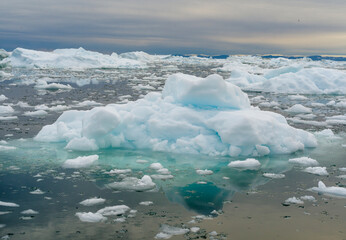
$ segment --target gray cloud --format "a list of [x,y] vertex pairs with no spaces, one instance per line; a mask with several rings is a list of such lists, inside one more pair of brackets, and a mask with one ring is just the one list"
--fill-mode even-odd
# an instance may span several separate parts
[[320,0],[291,1],[271,0],[258,1],[252,0],[237,1],[227,0],[214,1],[206,0],[175,1],[157,0],[134,0],[120,1],[102,0],[98,1],[84,0],[62,0],[58,1],[46,0],[2,0],[0,4],[0,47],[10,50],[16,46],[51,49],[61,47],[83,47],[105,52],[118,51],[145,50],[155,53],[176,53],[201,52],[210,54],[229,53],[269,53],[302,54],[306,53],[327,54],[346,54],[346,19],[345,14],[346,2],[339,0],[324,1]]

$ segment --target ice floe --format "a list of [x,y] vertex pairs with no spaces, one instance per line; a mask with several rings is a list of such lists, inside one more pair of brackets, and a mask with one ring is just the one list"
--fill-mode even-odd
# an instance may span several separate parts
[[309,173],[322,176],[326,176],[329,175],[326,169],[326,167],[308,167],[306,168],[302,171]]
[[152,180],[150,176],[146,175],[145,175],[140,179],[139,179],[135,177],[128,177],[124,178],[121,182],[115,182],[105,185],[108,187],[112,189],[118,190],[147,191],[152,189],[156,187],[156,185]]
[[168,78],[162,93],[150,93],[142,99],[124,104],[110,104],[104,107],[97,107],[87,111],[66,111],[51,125],[44,126],[34,140],[49,142],[67,142],[67,149],[76,150],[96,150],[100,148],[119,147],[137,148],[182,153],[199,153],[211,155],[250,156],[261,156],[271,154],[284,154],[302,150],[306,147],[315,147],[317,143],[315,137],[306,131],[290,127],[283,116],[272,112],[262,111],[251,107],[247,95],[234,85],[226,82],[219,75],[212,75],[206,78],[202,78],[181,74],[175,74]]
[[178,235],[182,235],[188,233],[190,230],[186,228],[182,228],[170,226],[165,224],[162,224],[160,228],[160,230],[161,232],[156,235],[155,238],[158,239],[168,239],[172,237],[173,236]]
[[5,95],[1,94],[0,97],[0,101],[4,101],[8,99]]
[[300,104],[296,104],[291,107],[285,110],[288,112],[293,113],[311,113],[312,111],[311,109],[304,106]]
[[77,168],[75,169],[81,168],[85,168],[90,166],[99,159],[99,156],[97,155],[90,155],[88,156],[81,156],[74,159],[69,159],[64,162],[62,166],[65,168]]
[[19,205],[15,203],[9,202],[0,201],[0,206],[11,207],[19,207]]
[[106,200],[102,198],[92,197],[94,198],[91,198],[84,200],[79,203],[80,204],[84,206],[91,206],[103,204]]
[[286,198],[285,203],[290,204],[304,204],[304,203],[301,199],[294,197],[292,197],[287,199]]
[[249,158],[250,159],[243,160],[233,161],[228,164],[228,167],[234,168],[245,169],[254,170],[260,168],[261,165],[259,161],[258,160]]
[[97,222],[103,222],[107,220],[107,217],[105,217],[101,214],[100,213],[84,212],[77,212],[75,215],[81,220],[79,221],[86,222],[94,223]]
[[268,178],[277,179],[285,178],[285,174],[268,173],[263,173],[263,176]]
[[213,171],[211,170],[206,169],[204,170],[196,170],[196,173],[200,175],[209,175],[213,174]]
[[34,215],[39,214],[39,212],[31,209],[29,209],[22,211],[21,214],[28,215]]
[[316,166],[320,164],[314,159],[307,157],[298,157],[300,158],[295,158],[289,159],[289,163],[295,164],[303,166]]
[[334,186],[328,187],[321,181],[318,182],[318,187],[313,187],[309,189],[308,190],[319,193],[324,194],[328,196],[344,198],[346,198],[346,188],[342,187],[338,187]]
[[151,201],[143,201],[139,203],[139,205],[148,206],[153,205],[153,202]]

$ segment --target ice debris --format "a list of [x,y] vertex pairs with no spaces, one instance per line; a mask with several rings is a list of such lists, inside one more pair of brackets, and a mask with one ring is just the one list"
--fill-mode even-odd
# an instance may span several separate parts
[[334,197],[345,198],[346,198],[346,188],[342,187],[338,187],[334,186],[328,187],[321,181],[318,182],[318,187],[313,187],[309,189],[308,190],[319,193],[324,194],[328,196]]
[[15,203],[7,202],[0,201],[0,206],[11,207],[19,207],[19,205]]
[[309,173],[322,176],[326,176],[329,175],[326,169],[326,167],[308,167],[306,168],[302,171]]
[[204,170],[198,170],[200,169],[196,170],[196,173],[200,175],[209,175],[213,174],[213,171],[211,170],[206,169]]
[[156,184],[152,181],[151,177],[147,175],[145,175],[140,179],[139,179],[135,177],[128,177],[124,178],[121,182],[115,182],[105,185],[108,187],[112,189],[118,190],[147,191],[152,189],[155,188]]
[[285,174],[268,173],[264,173],[263,176],[268,178],[277,179],[285,178]]
[[91,155],[87,156],[81,156],[74,159],[69,159],[64,162],[63,165],[64,168],[77,168],[75,169],[81,168],[85,168],[90,166],[96,161],[100,158],[99,157],[98,155]]
[[285,200],[286,205],[287,204],[304,204],[304,203],[301,199],[294,197],[292,197]]
[[105,217],[101,214],[100,213],[84,212],[77,212],[75,215],[81,220],[79,221],[85,222],[89,222],[93,223],[98,222],[103,222],[107,220],[107,217]]
[[168,239],[175,235],[182,235],[188,233],[190,231],[189,229],[176,227],[171,226],[164,224],[162,224],[160,228],[160,230],[161,232],[156,235],[155,238],[156,239]]
[[117,147],[148,149],[159,151],[215,155],[246,156],[259,156],[271,154],[287,154],[309,147],[315,147],[317,143],[314,135],[302,130],[289,126],[283,116],[276,113],[263,111],[250,107],[247,95],[234,85],[226,82],[219,75],[212,75],[206,78],[198,78],[193,76],[181,74],[175,74],[168,78],[162,93],[150,93],[142,99],[124,104],[111,104],[104,107],[96,107],[88,111],[66,111],[51,125],[44,126],[34,139],[38,141],[53,142],[67,142],[66,148],[72,150],[96,150],[100,148]]
[[22,211],[21,214],[28,215],[34,215],[39,214],[39,212],[31,209],[29,209]]
[[295,164],[308,167],[309,166],[316,166],[320,164],[314,159],[307,157],[298,157],[300,158],[295,158],[289,159],[289,163]]
[[102,198],[92,197],[94,198],[91,198],[84,200],[79,203],[80,204],[84,206],[91,206],[103,204],[106,200]]
[[259,161],[255,159],[249,158],[245,160],[243,160],[233,161],[228,164],[228,167],[234,168],[245,169],[254,170],[258,169],[261,165]]

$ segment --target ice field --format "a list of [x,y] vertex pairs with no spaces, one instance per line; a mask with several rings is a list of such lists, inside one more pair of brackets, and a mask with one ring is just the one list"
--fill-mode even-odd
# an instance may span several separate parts
[[346,58],[333,57],[221,56],[217,57],[199,56],[152,55],[142,52],[104,54],[83,49],[62,49],[46,52],[18,48],[11,52],[0,50],[0,210],[0,237],[15,239],[189,239],[250,239],[256,236],[265,239],[290,239],[294,238],[341,239],[345,236],[346,212]]

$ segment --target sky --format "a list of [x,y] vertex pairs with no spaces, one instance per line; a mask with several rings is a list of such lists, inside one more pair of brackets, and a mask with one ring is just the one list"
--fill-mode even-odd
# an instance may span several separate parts
[[340,0],[169,0],[12,0],[0,0],[0,48],[10,51],[17,47],[41,50],[51,50],[59,48],[75,48],[82,47],[86,49],[107,53],[116,52],[143,51],[153,54],[207,54],[211,55],[226,54],[273,54],[296,55],[346,55],[346,0]]

